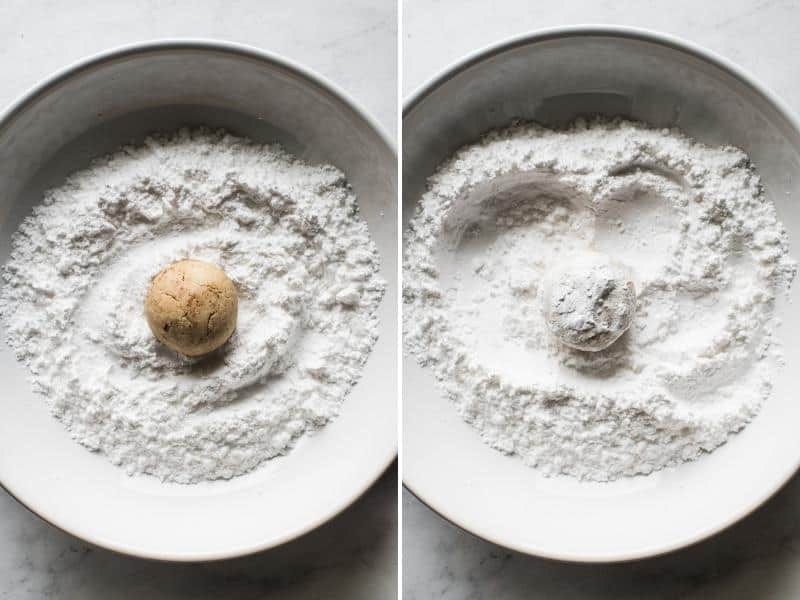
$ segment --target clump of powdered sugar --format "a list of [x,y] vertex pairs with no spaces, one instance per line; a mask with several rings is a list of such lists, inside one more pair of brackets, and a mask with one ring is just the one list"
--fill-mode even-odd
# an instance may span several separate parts
[[[185,483],[232,477],[246,472],[267,459],[287,452],[297,438],[336,417],[342,400],[357,379],[378,334],[377,308],[384,292],[377,251],[358,212],[356,200],[340,170],[303,163],[275,146],[263,146],[220,132],[184,130],[173,136],[151,136],[142,147],[128,147],[69,178],[63,186],[50,191],[14,235],[10,258],[2,270],[0,312],[9,344],[31,371],[33,383],[77,441],[104,454],[131,473],[149,473],[166,480]],[[239,301],[238,329],[224,347],[203,359],[186,359],[163,346],[152,336],[143,314],[143,301],[151,278],[170,262],[185,258],[205,260],[221,266],[238,288]]]
[[[444,392],[491,446],[517,456],[546,474],[565,474],[598,481],[651,472],[712,451],[751,421],[770,392],[772,376],[780,361],[778,344],[773,338],[775,296],[790,287],[797,267],[788,254],[788,238],[745,153],[733,147],[706,147],[673,130],[655,130],[624,120],[579,121],[558,131],[523,122],[487,135],[477,144],[461,149],[434,174],[409,227],[404,259],[404,323],[407,349],[434,372]],[[542,304],[548,274],[564,262],[589,253],[602,253],[628,268],[637,293],[635,314],[627,332],[605,350],[584,353],[560,342],[548,326]]]

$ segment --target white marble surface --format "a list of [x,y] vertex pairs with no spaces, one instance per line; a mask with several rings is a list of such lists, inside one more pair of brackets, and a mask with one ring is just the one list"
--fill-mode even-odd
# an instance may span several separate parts
[[[479,540],[446,523],[405,491],[403,506],[403,584],[405,600],[550,599],[596,598],[787,599],[800,597],[800,478],[795,478],[782,492],[749,518],[713,539],[669,556],[625,565],[593,566],[564,564],[527,557]],[[675,1],[561,0],[554,2],[458,0],[406,0],[403,11],[403,93],[407,95],[446,66],[471,51],[514,34],[550,26],[587,23],[607,23],[639,26],[669,32],[711,49],[738,63],[778,94],[798,113],[800,109],[800,40],[795,32],[800,19],[800,2],[773,0],[727,0],[723,2]]]
[[[212,37],[250,44],[283,54],[313,69],[345,89],[394,136],[396,129],[396,6],[393,0],[293,0],[288,2],[249,0],[72,0],[68,2],[33,0],[3,0],[0,4],[0,106],[4,106],[48,74],[84,56],[117,45],[161,37]],[[386,599],[395,597],[397,583],[397,474],[394,466],[364,498],[326,526],[284,547],[239,560],[193,565],[171,565],[132,559],[91,547],[41,522],[0,490],[0,600],[82,600],[133,599],[163,600],[176,598],[207,599]]]

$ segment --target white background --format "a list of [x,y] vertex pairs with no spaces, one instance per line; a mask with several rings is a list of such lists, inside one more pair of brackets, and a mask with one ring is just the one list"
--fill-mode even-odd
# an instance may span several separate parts
[[[121,44],[170,36],[219,38],[253,45],[284,55],[321,74],[345,90],[380,121],[393,138],[396,131],[396,52],[397,10],[394,0],[288,1],[205,0],[201,1],[83,0],[54,1],[0,0],[0,109],[50,73],[88,55]],[[94,548],[41,522],[0,490],[0,600],[68,600],[257,599],[306,600],[316,598],[339,600],[371,600],[395,597],[397,582],[397,529],[396,470],[394,466],[369,493],[341,516],[320,529],[284,547],[239,560],[193,565],[170,565],[137,560]]]
[[[405,600],[548,599],[645,599],[674,598],[707,599],[800,599],[800,480],[796,477],[782,492],[748,519],[709,541],[669,556],[625,565],[593,566],[564,564],[527,557],[478,540],[448,524],[405,492],[403,534],[404,543],[403,584]],[[592,0],[508,0],[493,2],[477,0],[404,1],[403,28],[403,93],[407,95],[461,56],[509,36],[550,26],[598,23],[641,26],[680,36],[733,60],[784,99],[795,112],[800,112],[800,2],[771,0],[673,0],[606,1]]]

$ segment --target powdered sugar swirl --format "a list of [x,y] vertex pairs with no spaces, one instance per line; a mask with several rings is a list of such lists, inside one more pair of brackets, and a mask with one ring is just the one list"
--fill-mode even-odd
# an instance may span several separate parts
[[[151,473],[165,480],[187,483],[208,479],[228,478],[247,472],[266,459],[288,452],[297,438],[334,418],[376,341],[378,326],[376,312],[385,287],[378,274],[379,258],[343,174],[332,166],[308,166],[275,146],[262,146],[221,132],[183,131],[175,136],[151,136],[142,147],[129,147],[70,177],[62,187],[50,191],[18,229],[9,262],[3,267],[0,312],[10,345],[30,369],[34,385],[77,440],[133,473]],[[150,333],[142,311],[144,296],[151,277],[174,260],[191,257],[219,264],[236,284],[239,295],[239,326],[230,341],[212,356],[189,361],[160,345]]]
[[[557,131],[523,123],[487,135],[481,142],[458,151],[431,179],[408,231],[404,265],[406,347],[435,372],[441,386],[462,414],[494,448],[518,456],[548,475],[561,473],[595,481],[646,473],[710,452],[747,424],[770,393],[772,375],[779,364],[779,350],[773,337],[775,296],[790,286],[797,266],[788,254],[788,238],[746,155],[735,147],[709,148],[673,130],[654,130],[632,122],[595,120]],[[549,271],[566,260],[590,252],[600,252],[632,269],[638,304],[630,330],[601,352],[581,352],[559,343],[548,329],[542,310],[543,283]]]

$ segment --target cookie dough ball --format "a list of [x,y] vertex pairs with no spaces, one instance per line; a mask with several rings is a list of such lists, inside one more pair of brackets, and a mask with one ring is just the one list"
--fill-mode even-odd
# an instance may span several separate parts
[[238,299],[235,286],[222,269],[211,263],[188,259],[174,262],[163,269],[153,278],[145,299],[145,316],[154,335],[168,347],[186,356],[195,357],[206,354],[222,346],[229,338],[236,327],[238,308]]
[[615,342],[629,327],[634,316],[636,305],[636,293],[631,271],[623,265],[600,253],[588,253],[572,259],[553,269],[544,282],[543,311],[550,331],[565,345],[580,350],[594,352],[605,349]]

